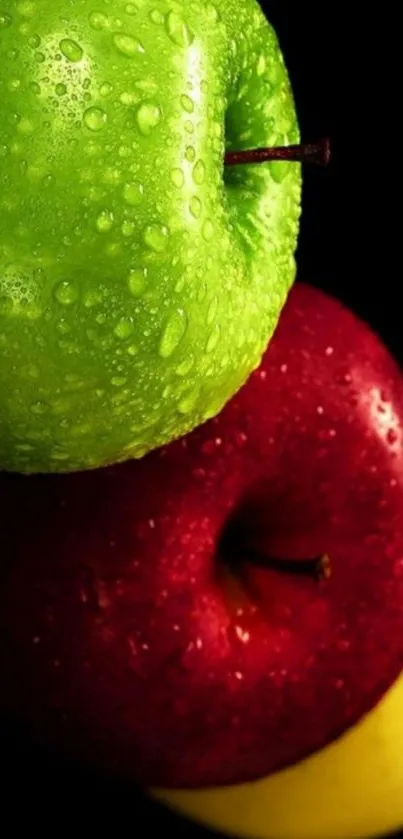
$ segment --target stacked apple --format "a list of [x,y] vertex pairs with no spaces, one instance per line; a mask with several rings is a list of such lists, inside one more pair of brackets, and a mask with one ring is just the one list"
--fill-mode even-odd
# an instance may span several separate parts
[[[340,303],[302,283],[291,287],[299,200],[299,167],[280,149],[276,163],[246,166],[245,160],[273,159],[273,150],[249,154],[247,146],[297,141],[294,111],[285,68],[273,33],[253,0],[164,4],[163,0],[97,5],[79,0],[69,10],[59,1],[37,23],[38,4],[23,3],[0,17],[7,50],[0,77],[7,97],[29,88],[25,110],[5,119],[5,160],[1,234],[1,458],[1,477],[0,654],[0,713],[22,722],[34,740],[149,786],[196,787],[242,782],[275,771],[330,742],[374,705],[403,668],[403,393],[401,372],[376,335]],[[226,184],[222,184],[224,103],[227,107],[227,126],[241,150],[228,150]],[[84,107],[82,124],[70,123],[77,108]],[[163,189],[157,196],[154,149]],[[233,102],[225,100],[223,83],[234,87]],[[82,99],[62,99],[76,85]],[[160,223],[169,205],[170,225]],[[67,472],[23,476],[19,472]]]

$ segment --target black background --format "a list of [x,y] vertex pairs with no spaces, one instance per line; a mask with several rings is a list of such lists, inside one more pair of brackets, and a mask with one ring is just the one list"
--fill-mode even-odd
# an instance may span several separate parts
[[[398,149],[394,148],[397,115],[392,96],[393,65],[392,32],[396,24],[387,3],[378,8],[360,10],[359,5],[327,2],[292,0],[263,0],[262,5],[277,30],[291,76],[304,142],[330,136],[333,151],[332,162],[327,170],[306,169],[305,173],[304,208],[298,254],[299,278],[312,283],[338,296],[372,324],[402,362],[403,356],[399,306],[396,299],[399,283],[399,265],[396,255],[399,238],[397,210],[392,210],[388,191],[398,201]],[[141,794],[110,779],[95,776],[78,767],[59,763],[52,755],[36,751],[21,737],[9,732],[0,734],[1,760],[7,776],[2,783],[2,816],[5,821],[9,815],[15,828],[22,820],[43,833],[58,830],[70,822],[83,832],[96,833],[100,828],[113,829],[115,835],[147,836],[153,833],[172,833],[180,839],[205,839],[214,835],[188,823],[149,801]]]

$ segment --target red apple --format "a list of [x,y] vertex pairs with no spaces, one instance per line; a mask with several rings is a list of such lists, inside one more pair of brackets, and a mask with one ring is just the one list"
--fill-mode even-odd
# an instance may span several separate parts
[[[330,742],[373,706],[403,668],[403,382],[399,369],[371,329],[333,299],[302,284],[293,289],[275,337],[261,367],[219,417],[182,440],[139,461],[96,472],[64,476],[25,477],[5,474],[1,477],[0,709],[26,724],[34,738],[146,785],[194,787],[242,782],[280,769]],[[331,559],[331,577],[318,579],[313,562],[288,563],[326,555]]]

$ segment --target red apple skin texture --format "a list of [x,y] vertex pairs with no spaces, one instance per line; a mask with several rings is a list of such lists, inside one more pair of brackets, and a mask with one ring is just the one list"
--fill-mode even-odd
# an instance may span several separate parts
[[[276,334],[260,368],[219,417],[185,438],[136,462],[84,474],[35,477],[2,474],[0,486],[2,525],[0,585],[0,709],[26,726],[31,737],[68,755],[147,785],[195,787],[243,782],[279,770],[329,743],[373,707],[403,668],[403,536],[402,373],[370,329],[333,299],[303,284],[297,284],[291,293]],[[241,585],[218,571],[217,550],[221,531],[236,510],[246,553],[301,558],[325,551],[331,556],[333,572],[329,581],[261,568],[245,560]]]

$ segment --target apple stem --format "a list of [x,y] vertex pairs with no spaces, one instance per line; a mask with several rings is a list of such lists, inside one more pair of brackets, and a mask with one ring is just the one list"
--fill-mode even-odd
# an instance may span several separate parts
[[267,148],[260,148],[249,150],[231,152],[227,152],[225,156],[225,165],[229,166],[249,164],[257,164],[272,161],[279,161],[300,162],[304,164],[313,164],[324,167],[329,164],[331,157],[330,139],[326,138],[314,143]]
[[250,562],[261,567],[281,572],[281,573],[312,577],[318,581],[322,581],[330,579],[332,572],[330,556],[326,553],[318,557],[303,559],[277,558],[263,556],[263,555],[248,557]]

